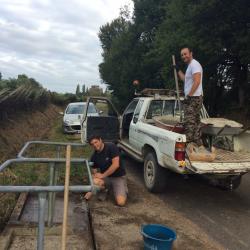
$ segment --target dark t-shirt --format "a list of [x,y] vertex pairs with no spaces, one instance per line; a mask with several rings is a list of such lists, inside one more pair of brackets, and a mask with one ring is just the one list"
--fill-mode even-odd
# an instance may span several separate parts
[[118,156],[119,156],[119,168],[109,177],[118,177],[123,176],[127,173],[125,173],[125,169],[122,162],[119,151],[118,147],[115,144],[111,143],[104,143],[104,147],[102,151],[101,152],[97,152],[95,151],[91,157],[91,162],[93,162],[94,163],[93,168],[99,168],[102,174],[103,173],[112,165],[112,159]]

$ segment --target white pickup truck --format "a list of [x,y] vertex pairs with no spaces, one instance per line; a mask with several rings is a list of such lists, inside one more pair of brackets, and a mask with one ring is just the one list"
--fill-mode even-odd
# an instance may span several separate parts
[[[94,134],[101,135],[104,140],[109,141],[116,141],[120,149],[135,159],[144,163],[144,179],[145,185],[150,192],[159,192],[163,190],[168,181],[169,170],[184,175],[196,174],[201,175],[209,179],[213,183],[225,189],[231,190],[237,188],[240,184],[242,175],[246,174],[250,169],[250,131],[238,131],[237,134],[231,133],[221,133],[221,130],[215,137],[213,133],[207,136],[208,141],[216,146],[217,141],[216,157],[212,162],[196,161],[190,161],[186,151],[186,138],[185,134],[169,130],[156,126],[155,117],[164,116],[172,117],[173,120],[180,119],[180,114],[177,101],[175,96],[162,96],[157,95],[149,97],[138,97],[132,100],[125,110],[122,116],[120,116],[110,101],[106,98],[94,97],[89,98],[88,102],[94,103],[98,109],[102,111],[102,115],[95,117],[90,117],[86,116],[88,110],[85,110],[81,126],[81,139],[84,144]],[[204,117],[207,114],[204,107],[200,115]]]

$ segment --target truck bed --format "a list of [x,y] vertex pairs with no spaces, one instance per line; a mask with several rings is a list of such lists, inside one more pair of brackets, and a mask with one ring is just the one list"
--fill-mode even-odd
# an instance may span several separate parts
[[215,162],[236,162],[234,163],[241,162],[250,162],[250,153],[248,152],[234,152],[226,150],[220,149],[216,149],[216,157],[214,161]]
[[250,153],[248,152],[233,152],[221,149],[217,149],[216,152],[216,157],[214,161],[212,162],[206,162],[192,161],[191,163],[191,167],[195,173],[204,174],[234,174],[245,173],[249,171],[250,169]]

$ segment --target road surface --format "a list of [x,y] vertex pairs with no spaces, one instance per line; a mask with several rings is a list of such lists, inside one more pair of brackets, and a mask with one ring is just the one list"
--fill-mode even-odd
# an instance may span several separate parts
[[[165,191],[161,194],[156,194],[160,199],[169,205],[202,228],[208,235],[227,249],[230,250],[243,250],[250,249],[250,178],[250,174],[244,175],[241,186],[236,191],[223,191],[208,184],[206,180],[196,177],[192,177],[185,179],[181,175],[172,174],[170,178],[167,179],[168,185]],[[125,157],[127,170],[140,177],[139,180],[143,183],[143,166],[129,158]]]

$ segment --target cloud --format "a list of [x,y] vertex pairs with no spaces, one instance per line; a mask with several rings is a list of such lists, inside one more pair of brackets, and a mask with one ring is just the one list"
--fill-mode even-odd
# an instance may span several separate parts
[[46,0],[11,0],[13,1],[2,0],[0,7],[0,27],[1,31],[0,48],[0,70],[4,78],[13,77],[23,73],[34,78],[41,83],[44,87],[56,92],[74,92],[78,83],[89,85],[101,83],[98,70],[98,64],[102,61],[100,44],[98,38],[98,33],[100,26],[110,21],[119,15],[119,8],[132,1],[116,0],[98,0],[86,1],[78,0],[64,1],[56,0],[52,1]]

